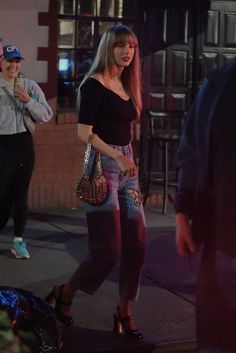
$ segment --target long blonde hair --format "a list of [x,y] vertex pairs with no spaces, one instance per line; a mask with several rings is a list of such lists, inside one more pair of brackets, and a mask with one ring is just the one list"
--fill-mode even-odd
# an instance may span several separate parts
[[[129,43],[135,46],[135,50],[133,58],[129,66],[125,67],[121,75],[121,80],[125,90],[130,96],[133,102],[137,112],[137,117],[139,117],[142,109],[141,86],[141,78],[140,61],[139,52],[138,41],[136,36],[130,28],[124,25],[115,25],[108,28],[104,33],[100,41],[97,52],[92,65],[90,69],[82,81],[80,87],[87,79],[95,74],[103,74],[105,83],[107,78],[115,75],[116,64],[114,58],[114,48],[119,44],[124,44]],[[78,101],[81,99],[79,97]]]

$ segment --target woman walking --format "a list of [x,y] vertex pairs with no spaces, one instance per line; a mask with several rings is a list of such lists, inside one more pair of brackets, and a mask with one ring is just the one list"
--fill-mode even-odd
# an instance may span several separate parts
[[140,69],[138,42],[136,36],[128,27],[121,25],[111,26],[103,35],[93,65],[80,86],[79,99],[79,119],[78,134],[81,141],[87,143],[92,133],[92,143],[93,149],[101,154],[103,168],[109,187],[109,194],[105,203],[99,206],[85,205],[89,237],[89,255],[80,265],[68,283],[54,288],[47,298],[48,301],[56,300],[56,317],[63,323],[69,326],[73,322],[70,312],[71,305],[77,290],[81,290],[89,294],[93,294],[103,282],[120,258],[119,295],[118,304],[114,316],[114,332],[121,333],[127,337],[137,340],[143,339],[142,333],[137,329],[132,312],[131,303],[137,299],[144,264],[146,231],[145,221],[136,168],[133,158],[133,153],[131,145],[131,123],[139,117],[142,106],[141,98]]

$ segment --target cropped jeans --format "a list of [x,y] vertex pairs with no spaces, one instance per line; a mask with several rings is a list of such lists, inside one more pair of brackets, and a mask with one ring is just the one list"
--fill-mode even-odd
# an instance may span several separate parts
[[[89,252],[86,259],[81,264],[70,280],[70,284],[79,289],[89,294],[93,294],[103,282],[110,272],[116,263],[120,260],[119,289],[119,295],[130,300],[136,300],[138,296],[140,281],[143,269],[145,259],[146,239],[146,226],[141,196],[137,175],[133,176],[125,176],[121,171],[116,161],[106,156],[101,155],[103,170],[109,186],[109,194],[105,204],[98,206],[93,206],[85,204],[86,215],[87,219],[89,242]],[[131,144],[124,146],[111,146],[114,148],[121,151],[128,159],[133,160],[133,154]]]

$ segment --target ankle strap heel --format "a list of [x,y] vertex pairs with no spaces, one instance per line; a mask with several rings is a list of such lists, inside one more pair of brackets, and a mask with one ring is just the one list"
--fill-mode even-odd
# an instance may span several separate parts
[[63,312],[62,310],[62,306],[67,306],[69,307],[73,304],[70,302],[65,302],[63,299],[63,291],[64,285],[61,285],[58,290],[58,294],[56,293],[58,287],[54,287],[49,294],[45,297],[45,301],[50,304],[53,304],[51,303],[55,302],[55,306],[54,308],[57,320],[65,326],[71,326],[73,323],[73,318],[69,315]]
[[117,307],[117,313],[113,315],[114,322],[113,329],[113,333],[121,335],[129,339],[136,340],[136,341],[140,340],[144,338],[143,334],[137,329],[133,330],[129,328],[129,322],[134,320],[132,316],[121,317],[119,310],[119,307]]

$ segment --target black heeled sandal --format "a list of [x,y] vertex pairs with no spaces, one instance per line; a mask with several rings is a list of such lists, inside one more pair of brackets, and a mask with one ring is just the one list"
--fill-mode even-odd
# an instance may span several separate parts
[[121,316],[119,312],[119,307],[117,307],[117,313],[113,315],[114,320],[113,333],[121,335],[125,337],[126,338],[138,341],[144,338],[143,334],[137,329],[133,330],[128,328],[127,325],[127,323],[133,320],[134,320],[132,316],[122,317]]
[[57,320],[63,324],[65,326],[69,326],[73,325],[73,318],[69,315],[65,313],[62,312],[61,307],[64,306],[71,306],[72,304],[72,302],[67,302],[63,301],[62,297],[64,285],[61,285],[59,290],[59,294],[57,297],[56,292],[56,288],[58,287],[54,287],[50,293],[46,296],[44,300],[48,303],[51,304],[54,302],[55,302],[55,308],[54,308]]

